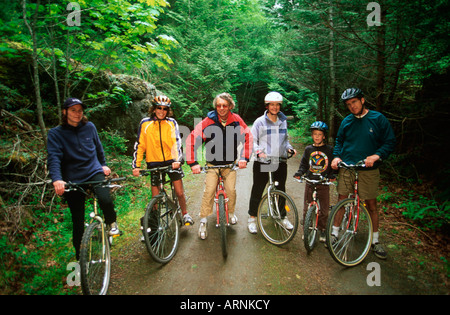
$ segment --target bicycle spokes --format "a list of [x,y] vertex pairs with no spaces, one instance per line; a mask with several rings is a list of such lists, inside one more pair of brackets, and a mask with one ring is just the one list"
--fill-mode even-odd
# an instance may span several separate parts
[[281,245],[290,241],[295,235],[298,225],[298,217],[297,210],[292,200],[284,192],[278,191],[271,191],[269,195],[265,195],[261,201],[258,210],[258,225],[264,237],[270,242],[277,245]]

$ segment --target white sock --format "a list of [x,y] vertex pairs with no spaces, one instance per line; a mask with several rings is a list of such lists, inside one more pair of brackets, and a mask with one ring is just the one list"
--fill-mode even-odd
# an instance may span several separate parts
[[379,232],[373,232],[373,235],[372,244],[375,244],[379,242]]
[[333,226],[332,229],[332,235],[336,236],[337,238],[339,234],[339,227],[337,227]]

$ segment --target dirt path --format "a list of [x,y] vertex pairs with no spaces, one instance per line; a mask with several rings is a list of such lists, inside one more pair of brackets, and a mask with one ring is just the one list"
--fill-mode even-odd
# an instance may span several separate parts
[[[189,197],[188,208],[196,222],[194,226],[182,228],[180,247],[174,259],[164,266],[154,262],[148,254],[144,244],[139,241],[140,233],[136,228],[134,240],[118,253],[114,252],[111,284],[109,294],[145,294],[204,295],[329,294],[449,294],[439,276],[435,279],[425,276],[421,270],[412,271],[407,261],[402,259],[400,250],[390,249],[391,245],[387,243],[389,258],[385,261],[380,261],[371,253],[361,265],[347,269],[342,267],[333,261],[325,247],[320,243],[309,256],[305,251],[301,237],[302,227],[292,242],[282,247],[273,246],[264,240],[261,234],[251,235],[247,230],[247,210],[252,180],[252,163],[247,169],[238,171],[237,184],[237,204],[236,213],[240,222],[229,229],[229,253],[227,261],[222,258],[218,233],[213,222],[214,216],[209,217],[207,240],[200,240],[197,235],[199,219],[198,215],[203,189],[204,175],[186,174],[185,181],[186,191]],[[304,184],[295,183],[291,178],[298,166],[300,155],[289,161],[287,191],[294,199],[300,214],[302,210]],[[376,270],[368,267],[374,261],[379,271],[379,277],[373,277]],[[368,286],[367,280],[380,280],[380,286]]]

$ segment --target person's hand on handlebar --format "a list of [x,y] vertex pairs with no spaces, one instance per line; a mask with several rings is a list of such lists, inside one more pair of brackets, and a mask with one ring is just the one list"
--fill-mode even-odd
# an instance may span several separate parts
[[140,175],[140,170],[142,169],[138,168],[134,168],[132,172],[133,176],[134,176],[136,177]]
[[243,169],[247,167],[247,161],[245,160],[239,160],[238,164],[239,168],[239,169]]
[[200,174],[201,172],[201,167],[198,163],[197,165],[191,167],[191,170],[193,174]]
[[334,158],[331,164],[332,169],[336,170],[338,169],[338,165],[340,161],[341,162],[343,160],[338,157],[335,158]]
[[53,184],[55,191],[57,195],[62,196],[64,194],[65,190],[65,186],[66,182],[62,180],[58,180],[54,182],[53,183]]
[[380,156],[376,154],[369,156],[364,160],[365,164],[365,166],[370,168],[371,167],[375,164],[374,163],[380,159]]

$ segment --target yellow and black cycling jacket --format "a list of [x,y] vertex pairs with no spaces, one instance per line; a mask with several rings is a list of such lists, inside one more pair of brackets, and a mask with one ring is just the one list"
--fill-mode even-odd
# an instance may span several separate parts
[[169,161],[182,161],[182,147],[178,124],[175,119],[167,117],[163,121],[152,117],[147,117],[141,120],[138,130],[136,142],[134,146],[134,150],[132,166],[134,168],[140,168],[145,152],[145,159],[147,163],[157,163]]

